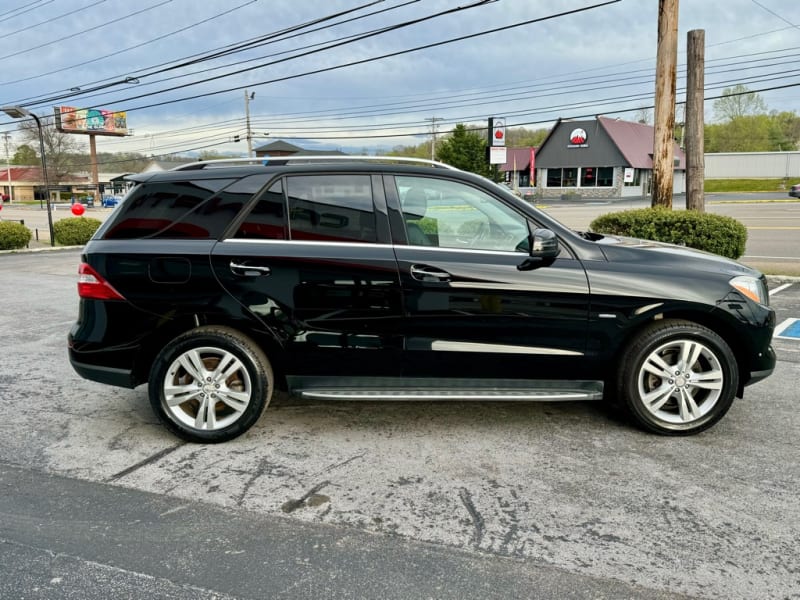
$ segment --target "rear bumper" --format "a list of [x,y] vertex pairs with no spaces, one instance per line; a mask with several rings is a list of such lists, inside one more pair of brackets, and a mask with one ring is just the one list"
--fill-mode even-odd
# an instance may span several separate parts
[[70,354],[70,363],[76,373],[85,379],[119,387],[134,388],[140,383],[134,377],[133,372],[130,370],[84,363],[78,361]]

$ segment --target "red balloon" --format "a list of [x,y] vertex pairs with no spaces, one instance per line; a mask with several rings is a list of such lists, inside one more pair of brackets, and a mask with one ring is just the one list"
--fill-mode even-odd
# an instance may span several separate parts
[[79,203],[76,203],[72,205],[71,210],[72,213],[77,216],[81,216],[85,212],[85,208],[83,204]]

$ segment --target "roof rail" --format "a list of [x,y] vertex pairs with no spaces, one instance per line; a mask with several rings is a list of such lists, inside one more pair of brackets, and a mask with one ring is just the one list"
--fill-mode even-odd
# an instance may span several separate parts
[[232,166],[239,164],[246,165],[260,165],[267,166],[271,164],[283,165],[288,163],[305,164],[315,162],[375,162],[419,164],[439,168],[443,168],[451,170],[458,170],[457,168],[447,164],[432,160],[409,157],[354,155],[290,155],[285,156],[249,158],[215,159],[190,163],[173,168],[172,171],[194,170],[217,167]]

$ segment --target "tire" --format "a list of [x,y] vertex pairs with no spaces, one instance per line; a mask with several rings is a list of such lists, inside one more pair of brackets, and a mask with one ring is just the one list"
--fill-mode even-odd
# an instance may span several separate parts
[[617,378],[617,393],[636,423],[645,429],[663,435],[691,435],[709,428],[726,414],[733,402],[739,382],[738,366],[729,345],[718,335],[707,328],[692,322],[680,320],[660,320],[645,328],[622,355]]
[[267,357],[251,339],[233,329],[216,326],[206,326],[189,331],[177,337],[164,347],[157,357],[151,369],[148,387],[150,403],[155,413],[168,429],[184,440],[201,443],[216,443],[228,441],[247,431],[258,419],[268,404],[273,391],[273,373]]

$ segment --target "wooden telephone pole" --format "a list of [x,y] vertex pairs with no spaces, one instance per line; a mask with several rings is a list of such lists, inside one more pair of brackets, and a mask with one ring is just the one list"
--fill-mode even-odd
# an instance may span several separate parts
[[674,160],[674,135],[676,84],[677,48],[678,0],[659,0],[657,59],[655,87],[655,128],[653,162],[653,189],[652,206],[672,207]]
[[687,169],[687,185],[686,208],[692,210],[704,212],[704,44],[705,34],[704,30],[692,30],[687,33],[687,76],[685,130]]

